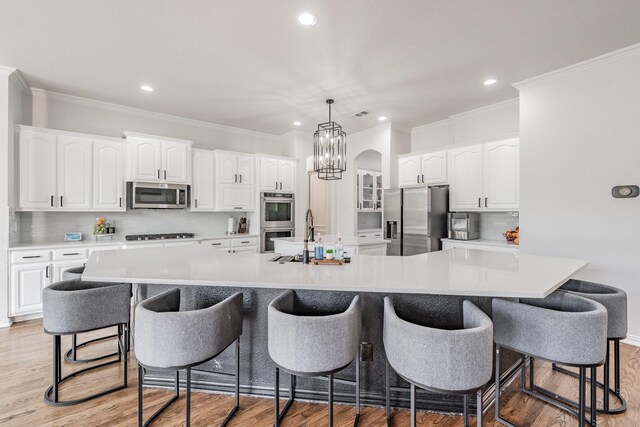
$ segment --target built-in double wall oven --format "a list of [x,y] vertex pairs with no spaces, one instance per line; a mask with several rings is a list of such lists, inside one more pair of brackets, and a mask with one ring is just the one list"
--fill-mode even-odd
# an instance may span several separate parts
[[261,252],[274,252],[274,244],[271,240],[272,238],[293,237],[295,234],[295,200],[293,193],[275,193],[265,192],[261,194]]

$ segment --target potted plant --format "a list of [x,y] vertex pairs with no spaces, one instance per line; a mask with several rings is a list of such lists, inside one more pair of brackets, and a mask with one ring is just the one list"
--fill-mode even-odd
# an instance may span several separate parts
[[325,258],[329,260],[333,259],[334,257],[334,250],[332,249],[327,249],[325,254]]

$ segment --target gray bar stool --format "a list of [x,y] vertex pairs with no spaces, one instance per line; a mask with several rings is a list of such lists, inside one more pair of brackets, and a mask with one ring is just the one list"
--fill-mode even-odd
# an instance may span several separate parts
[[[606,352],[606,357],[604,367],[604,383],[596,382],[597,386],[603,389],[603,406],[596,410],[606,414],[615,414],[624,413],[627,408],[627,401],[621,396],[620,377],[620,340],[625,338],[627,334],[627,295],[623,290],[611,286],[573,279],[569,281],[560,288],[561,290],[599,302],[607,309],[608,317],[608,324]],[[614,352],[614,389],[610,389],[610,346],[613,342]],[[553,364],[553,369],[578,378],[576,373]],[[609,394],[613,395],[619,400],[620,404],[617,408],[611,408]],[[567,399],[562,400],[577,407],[577,403]],[[593,377],[586,380],[593,381]]]
[[[131,285],[93,282],[85,282],[78,280],[68,280],[55,283],[43,289],[43,325],[46,334],[53,335],[53,383],[46,391],[44,397],[48,404],[59,406],[75,405],[123,389],[127,387],[127,355],[125,342],[129,327],[130,311]],[[117,356],[117,359],[79,370],[63,377],[61,362],[61,336],[88,332],[116,326],[118,330],[118,351],[109,356]],[[119,362],[124,360],[123,373],[123,384],[95,394],[74,400],[59,401],[59,385],[86,372]]]
[[[579,418],[579,425],[582,427],[587,421],[591,426],[596,424],[596,405],[590,405],[590,420],[586,419],[586,398],[585,394],[586,370],[590,368],[592,378],[595,378],[596,367],[604,363],[607,338],[607,312],[605,307],[594,301],[564,292],[556,292],[543,299],[521,299],[519,303],[495,298],[492,303],[494,327],[494,340],[496,345],[495,366],[495,388],[498,392],[495,405],[495,419],[507,426],[515,425],[500,417],[500,349],[504,347],[522,354],[523,359],[521,391],[529,395],[568,412]],[[533,358],[579,368],[579,401],[578,410],[558,400],[556,395],[538,387],[533,383],[534,373]],[[530,358],[530,382],[528,390],[523,377],[527,358]],[[596,401],[596,387],[594,381],[591,385],[591,401]]]
[[[275,427],[279,425],[295,398],[295,376],[313,377],[328,376],[329,427],[333,426],[333,388],[334,374],[344,369],[354,361],[356,369],[356,413],[354,426],[358,425],[360,414],[360,382],[359,351],[362,322],[362,312],[360,297],[356,296],[346,311],[334,314],[312,315],[301,313],[296,304],[294,291],[286,291],[271,302],[268,308],[268,349],[270,357],[276,365],[275,374]],[[279,386],[280,370],[290,374],[290,393],[289,398],[281,413],[279,409]]]
[[[135,334],[136,338],[135,353],[138,364],[138,426],[147,426],[179,397],[179,370],[186,369],[186,425],[190,427],[191,393],[191,369],[216,357],[234,343],[236,352],[235,387],[235,404],[221,425],[225,427],[239,408],[239,371],[240,339],[243,323],[243,293],[236,293],[218,303],[206,302],[202,306],[180,310],[180,290],[175,288],[141,302],[136,308]],[[143,382],[145,369],[149,369],[175,372],[175,395],[150,417],[147,421],[143,423]]]
[[493,325],[491,319],[483,312],[468,300],[463,302],[463,329],[447,330],[433,328],[408,322],[400,318],[396,313],[392,300],[388,296],[384,300],[384,319],[383,340],[387,359],[386,380],[386,399],[387,425],[391,426],[390,399],[390,366],[402,378],[410,383],[411,395],[411,427],[416,426],[415,387],[439,393],[464,395],[464,425],[469,426],[468,409],[468,396],[475,393],[477,400],[477,425],[482,426],[482,388],[491,378],[492,369]]
[[[90,358],[80,359],[77,355],[78,349],[85,348],[90,345],[96,343],[109,339],[117,338],[118,334],[107,335],[107,336],[95,338],[82,343],[77,344],[77,334],[73,334],[71,348],[64,353],[64,361],[70,363],[82,364],[89,363],[109,358],[117,355],[117,353],[112,353]],[[63,271],[62,276],[62,280],[81,280],[85,267],[83,266],[73,268]],[[125,334],[125,341],[127,352],[129,351],[130,345],[130,336],[128,327]]]

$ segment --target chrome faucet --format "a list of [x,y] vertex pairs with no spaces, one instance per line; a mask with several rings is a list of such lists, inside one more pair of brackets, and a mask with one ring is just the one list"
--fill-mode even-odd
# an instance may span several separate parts
[[312,210],[309,208],[306,213],[305,218],[305,233],[304,246],[303,261],[306,265],[310,262],[310,258],[309,254],[308,243],[309,241],[314,242],[314,232],[313,217]]

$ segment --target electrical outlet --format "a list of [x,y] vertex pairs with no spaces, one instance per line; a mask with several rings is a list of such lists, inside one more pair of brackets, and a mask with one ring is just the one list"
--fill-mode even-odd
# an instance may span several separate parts
[[370,343],[362,342],[360,348],[360,361],[363,362],[369,362],[373,361],[373,352],[372,343]]

